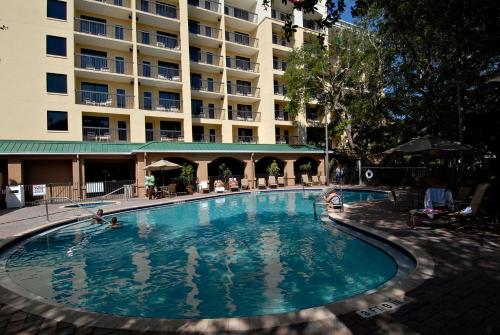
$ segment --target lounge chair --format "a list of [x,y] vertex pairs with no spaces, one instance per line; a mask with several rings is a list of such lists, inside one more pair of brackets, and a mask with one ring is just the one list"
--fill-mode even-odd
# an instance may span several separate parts
[[249,188],[249,186],[248,179],[244,178],[242,179],[241,180],[241,189],[243,189],[248,190]]
[[258,178],[258,188],[261,189],[265,189],[266,187],[266,183],[265,178]]
[[170,183],[164,190],[164,196],[170,197],[178,195],[176,193],[176,191],[177,185],[174,183]]
[[303,186],[312,186],[312,184],[309,180],[308,175],[302,175],[301,178],[302,178],[302,182]]
[[274,176],[269,176],[268,180],[268,184],[270,188],[277,188],[278,186],[277,182],[276,181],[276,177]]
[[239,187],[238,182],[236,178],[231,178],[229,181],[229,189],[232,191],[239,191]]
[[431,187],[427,189],[424,201],[424,205],[425,209],[413,209],[409,211],[408,226],[413,229],[417,222],[417,217],[421,223],[422,222],[435,223],[433,222],[448,218],[447,224],[451,221],[447,215],[453,208],[453,199],[450,191],[445,188],[435,187]]
[[280,187],[284,187],[285,185],[285,180],[283,176],[279,177],[278,178],[278,186]]
[[472,186],[464,185],[459,188],[457,195],[454,199],[454,204],[456,209],[463,209],[469,202],[468,196],[469,196],[472,190]]
[[225,189],[224,184],[222,180],[216,180],[214,183],[214,191],[217,193],[221,193],[225,192]]
[[458,212],[447,214],[451,219],[460,222],[467,221],[471,221],[477,218],[478,214],[484,195],[490,186],[490,183],[482,183],[477,186],[470,202],[470,206],[463,210]]
[[312,176],[312,185],[320,185],[320,184],[318,176]]
[[323,175],[320,175],[322,176],[319,176],[319,181],[321,185],[325,185],[327,184],[326,179],[327,178]]
[[210,192],[208,182],[206,181],[201,181],[198,186],[198,191],[202,193],[208,193]]

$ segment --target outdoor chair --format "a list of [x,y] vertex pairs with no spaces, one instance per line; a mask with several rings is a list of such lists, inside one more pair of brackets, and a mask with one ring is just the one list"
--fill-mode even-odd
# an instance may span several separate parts
[[321,185],[325,185],[327,184],[326,179],[327,178],[323,175],[320,175],[322,176],[319,176],[319,181]]
[[277,182],[279,187],[284,187],[285,185],[285,180],[283,176],[279,176],[281,177],[278,177],[278,182]]
[[172,197],[177,195],[176,192],[177,184],[173,183],[172,183],[168,185],[165,191],[165,193],[164,195],[168,197]]
[[198,191],[202,193],[208,193],[210,192],[208,182],[206,181],[201,181],[198,186]]
[[258,178],[258,188],[261,189],[265,189],[266,187],[266,183],[265,178]]
[[413,209],[409,211],[408,221],[407,223],[409,227],[413,229],[416,225],[417,221],[421,223],[426,222],[430,224],[433,224],[439,221],[444,221],[449,224],[450,222],[449,218],[447,215],[453,208],[453,201],[451,193],[448,189],[431,187],[427,189],[424,201],[424,209]]
[[214,181],[214,191],[217,193],[221,193],[225,192],[224,182],[221,180],[218,180]]
[[482,183],[477,186],[473,195],[469,206],[465,209],[458,212],[450,213],[448,215],[449,219],[461,223],[465,221],[471,222],[478,218],[478,213],[480,209],[484,196],[490,185],[489,183]]
[[468,185],[461,185],[457,193],[457,195],[454,199],[454,205],[456,209],[463,209],[470,201],[469,196],[472,190],[472,187]]
[[393,203],[393,208],[395,209],[399,207],[408,208],[414,208],[415,206],[415,200],[407,193],[406,197],[404,198],[398,195],[397,194],[395,189],[391,189],[389,194],[389,198]]
[[249,186],[248,179],[244,178],[242,179],[241,180],[241,189],[248,190],[249,188]]
[[309,181],[309,179],[308,175],[302,175],[301,178],[302,178],[302,182],[303,186],[312,186],[312,182]]
[[278,183],[276,181],[276,177],[274,176],[269,176],[268,180],[268,184],[270,188],[276,188],[278,187]]
[[318,176],[312,176],[312,185],[320,185],[320,184]]
[[239,188],[237,179],[233,177],[229,179],[229,189],[232,191],[239,191]]

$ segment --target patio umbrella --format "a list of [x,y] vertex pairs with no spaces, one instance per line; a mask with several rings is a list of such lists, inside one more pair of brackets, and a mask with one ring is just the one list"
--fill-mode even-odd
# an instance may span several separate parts
[[162,185],[164,184],[163,175],[163,171],[174,170],[179,169],[182,167],[180,165],[176,164],[164,159],[162,159],[144,167],[145,170],[154,171],[161,171],[162,173]]
[[472,151],[472,147],[455,142],[450,141],[443,139],[427,135],[423,137],[417,138],[393,148],[388,150],[383,153],[386,154],[391,154],[396,152],[405,153],[421,153],[425,152],[432,153],[457,153],[469,151]]

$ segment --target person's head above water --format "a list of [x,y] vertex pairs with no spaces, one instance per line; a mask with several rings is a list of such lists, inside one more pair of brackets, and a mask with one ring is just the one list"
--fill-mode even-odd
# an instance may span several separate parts
[[96,213],[98,216],[103,216],[103,212],[104,213],[102,209],[98,209]]
[[118,222],[117,218],[116,217],[112,217],[111,222],[112,223],[114,224]]

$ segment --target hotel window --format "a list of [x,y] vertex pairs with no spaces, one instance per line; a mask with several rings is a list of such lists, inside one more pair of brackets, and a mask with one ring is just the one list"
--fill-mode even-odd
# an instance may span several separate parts
[[52,18],[63,20],[67,20],[66,7],[66,3],[65,1],[53,0],[47,0],[47,17]]
[[67,93],[67,77],[65,74],[47,73],[46,78],[47,92],[54,93]]
[[55,111],[47,111],[47,130],[52,131],[67,131],[68,129],[68,114],[67,112]]
[[67,55],[66,46],[66,38],[48,35],[46,37],[46,53],[49,55],[65,56]]

